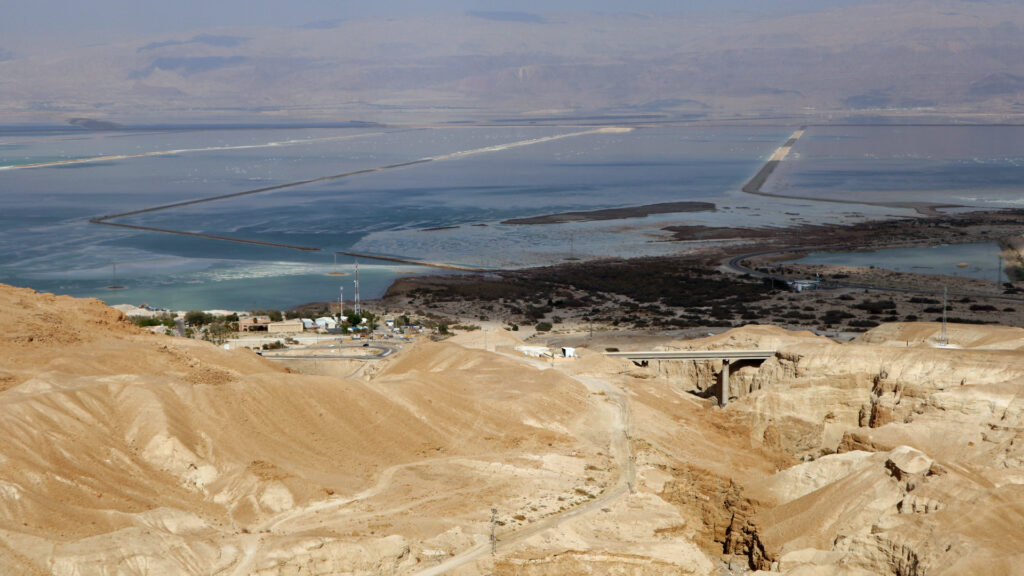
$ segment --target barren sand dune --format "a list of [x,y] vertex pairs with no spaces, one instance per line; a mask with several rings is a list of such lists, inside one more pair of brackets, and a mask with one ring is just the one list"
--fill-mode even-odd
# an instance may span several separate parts
[[720,574],[723,570],[799,574],[1015,574],[1024,566],[1024,359],[1020,329],[950,325],[947,339],[960,349],[934,347],[938,324],[882,325],[849,345],[767,326],[749,326],[702,340],[664,343],[667,349],[761,348],[778,352],[765,362],[733,365],[734,401],[723,411],[713,400],[720,363],[661,361],[644,367],[582,348],[576,361],[545,362],[514,355],[515,335],[496,328],[413,345],[353,379],[295,374],[247,351],[226,351],[205,343],[145,333],[102,304],[0,286],[0,528],[0,574],[640,574]]

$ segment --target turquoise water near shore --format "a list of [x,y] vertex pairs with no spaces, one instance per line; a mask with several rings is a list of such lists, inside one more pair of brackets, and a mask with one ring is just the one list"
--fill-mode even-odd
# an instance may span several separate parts
[[814,252],[794,262],[801,264],[808,264],[865,267],[873,267],[908,273],[935,274],[973,278],[990,281],[1007,281],[999,256],[1001,249],[997,243],[970,243],[964,244],[896,248],[857,252]]
[[[283,307],[306,302],[336,300],[339,296],[339,287],[343,288],[346,302],[351,303],[354,295],[352,283],[354,277],[351,265],[343,268],[347,272],[345,276],[331,276],[326,273],[334,267],[291,263],[262,263],[253,261],[247,265],[236,262],[223,263],[208,263],[210,267],[197,273],[179,273],[157,274],[147,271],[122,282],[119,268],[119,283],[127,286],[122,290],[101,290],[91,294],[105,301],[137,304],[146,303],[156,307],[172,309],[205,309],[248,310],[270,307]],[[382,294],[396,277],[422,273],[423,269],[418,267],[372,266],[361,264],[359,271],[361,296]],[[109,284],[109,270],[101,270],[108,276],[99,280]],[[79,286],[77,280],[65,284],[70,287]],[[62,292],[62,284],[58,284],[57,291]]]

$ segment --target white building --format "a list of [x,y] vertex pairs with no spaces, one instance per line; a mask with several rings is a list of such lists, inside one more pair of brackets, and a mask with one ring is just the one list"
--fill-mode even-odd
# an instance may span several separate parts
[[536,346],[522,345],[515,347],[515,350],[520,352],[529,357],[552,357],[552,352],[547,346]]
[[321,317],[314,320],[315,324],[318,328],[329,329],[333,329],[337,327],[337,322],[333,318],[327,317]]

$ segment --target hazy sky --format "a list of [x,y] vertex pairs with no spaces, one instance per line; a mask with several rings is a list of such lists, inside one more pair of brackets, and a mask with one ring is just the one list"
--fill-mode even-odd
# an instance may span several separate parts
[[862,0],[635,0],[627,2],[619,0],[429,0],[385,0],[376,2],[335,0],[178,0],[172,2],[139,0],[0,0],[0,48],[8,40],[42,39],[47,36],[84,37],[107,33],[165,34],[219,26],[295,26],[324,20],[446,12],[482,11],[559,12],[566,11],[716,13],[732,11],[785,12],[817,9],[842,4],[855,3]]

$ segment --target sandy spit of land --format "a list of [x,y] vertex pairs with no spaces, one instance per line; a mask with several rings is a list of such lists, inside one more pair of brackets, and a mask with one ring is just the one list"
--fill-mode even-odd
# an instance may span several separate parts
[[579,211],[505,220],[502,224],[524,225],[557,224],[571,222],[581,222],[641,218],[651,215],[661,214],[712,211],[716,208],[715,204],[707,202],[671,202],[646,205],[588,211]]

